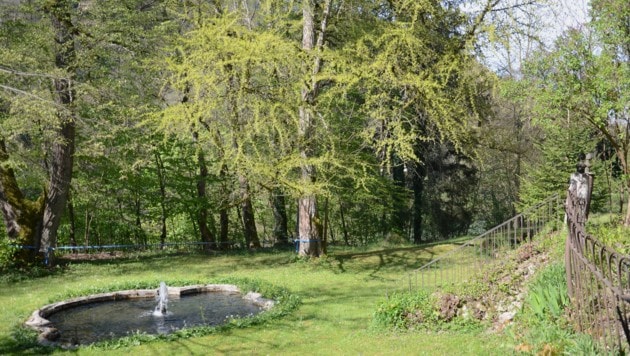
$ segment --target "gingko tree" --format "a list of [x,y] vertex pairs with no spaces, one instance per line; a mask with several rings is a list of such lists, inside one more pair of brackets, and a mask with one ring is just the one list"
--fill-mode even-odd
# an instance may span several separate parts
[[[299,7],[271,2],[258,2],[254,17],[245,2],[237,6],[223,6],[185,34],[171,52],[167,68],[171,75],[165,88],[187,98],[161,111],[159,120],[161,129],[173,133],[191,130],[199,133],[199,140],[216,159],[213,172],[231,172],[241,182],[285,187],[297,200],[299,254],[306,256],[319,256],[323,251],[321,230],[317,199],[328,191],[327,185],[352,171],[354,183],[361,187],[362,176],[379,170],[360,156],[371,150],[380,159],[383,170],[402,169],[404,164],[422,161],[418,147],[427,142],[449,142],[457,152],[470,149],[482,111],[483,93],[487,86],[474,71],[466,70],[476,64],[468,51],[485,18],[501,1],[489,1],[469,20],[454,4],[430,1],[377,4],[362,1],[346,2],[304,0]],[[241,201],[247,196],[247,184],[239,184]],[[418,205],[423,194],[417,194]]]
[[379,159],[383,174],[388,174],[401,186],[408,185],[413,192],[411,214],[405,213],[410,209],[403,204],[392,215],[392,226],[398,230],[404,230],[411,219],[413,241],[421,242],[423,233],[422,216],[430,213],[422,208],[427,197],[424,185],[430,170],[427,166],[429,152],[443,144],[462,156],[474,156],[474,142],[479,136],[479,125],[488,111],[488,96],[492,83],[489,73],[482,70],[469,51],[487,15],[499,2],[487,2],[478,13],[467,15],[451,2],[419,1],[415,2],[395,2],[379,8],[381,16],[374,18],[376,25],[359,36],[353,45],[346,48],[348,59],[355,61],[352,80],[348,80],[347,91],[355,94],[358,99],[357,108],[364,119],[361,134],[364,141]]
[[[170,134],[183,133],[179,139],[188,139],[192,130],[199,147],[208,157],[209,170],[213,174],[224,177],[235,176],[238,188],[232,202],[239,204],[247,246],[259,247],[252,201],[252,185],[268,187],[271,191],[278,181],[282,186],[297,187],[293,172],[300,164],[294,151],[298,93],[296,82],[300,72],[299,52],[292,42],[283,36],[282,30],[257,31],[250,21],[244,21],[245,8],[232,9],[228,7],[206,21],[202,21],[193,29],[183,34],[178,44],[171,49],[172,56],[166,62],[169,75],[164,91],[181,99],[171,101],[167,107],[156,116],[159,129]],[[263,12],[257,20],[265,21]]]

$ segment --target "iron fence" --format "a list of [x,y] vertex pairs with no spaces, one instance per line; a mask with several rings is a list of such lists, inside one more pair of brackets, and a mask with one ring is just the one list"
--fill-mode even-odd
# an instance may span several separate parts
[[630,343],[629,320],[630,304],[630,256],[620,254],[601,243],[598,239],[586,233],[585,224],[588,204],[583,200],[576,197],[572,191],[568,191],[566,205],[568,232],[565,249],[565,262],[569,295],[572,306],[570,313],[577,330],[589,334],[604,347],[609,351],[615,351],[628,352]]
[[421,288],[438,287],[465,282],[484,270],[486,266],[500,258],[509,250],[515,249],[523,242],[529,241],[537,234],[544,230],[557,230],[561,224],[562,208],[558,194],[554,194],[540,203],[532,207],[476,237],[463,243],[449,252],[443,254],[407,274],[396,282],[392,290],[387,290],[387,294],[398,291],[413,291]]

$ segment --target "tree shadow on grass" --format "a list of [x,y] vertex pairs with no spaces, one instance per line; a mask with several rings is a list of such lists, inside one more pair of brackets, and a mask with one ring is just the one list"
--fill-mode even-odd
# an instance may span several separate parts
[[[363,252],[338,253],[331,256],[336,262],[336,266],[340,272],[346,272],[351,268],[355,270],[370,271],[370,276],[377,278],[377,273],[386,270],[390,272],[406,271],[420,267],[429,262],[435,257],[436,253],[429,248],[425,247],[406,247],[402,248],[393,248]],[[353,266],[347,267],[349,264],[353,264]]]
[[[284,267],[305,262],[294,253],[286,250],[268,249],[260,250],[243,250],[218,253],[188,252],[152,252],[145,254],[112,255],[108,257],[107,253],[96,259],[83,260],[59,258],[60,266],[38,275],[24,275],[15,282],[26,279],[33,280],[53,274],[63,275],[74,270],[73,266],[82,266],[100,268],[106,268],[109,275],[125,275],[139,272],[154,271],[158,272],[179,265],[190,265],[192,275],[193,269],[209,277],[232,273],[238,270],[247,270],[256,271],[279,267]],[[430,261],[439,254],[434,247],[445,243],[452,246],[462,241],[444,241],[416,246],[383,248],[366,251],[359,251],[355,248],[349,249],[337,249],[328,255],[324,262],[306,263],[314,268],[325,267],[336,273],[368,273],[368,277],[374,279],[385,279],[384,275],[404,272],[418,268]]]
[[[271,267],[288,265],[294,262],[294,255],[283,251],[255,250],[246,251],[228,252],[219,254],[215,253],[193,252],[173,252],[127,255],[129,256],[116,256],[109,258],[87,259],[59,259],[60,263],[55,273],[64,274],[71,270],[70,266],[91,266],[99,268],[110,268],[109,275],[124,275],[136,272],[144,272],[150,270],[158,271],[178,265],[185,264],[202,269],[212,266],[212,274],[216,275],[235,271],[235,269],[267,269]],[[239,260],[235,265],[234,260]]]
[[[399,247],[384,248],[367,251],[355,252],[356,251],[332,253],[331,257],[336,261],[338,270],[343,273],[353,269],[352,272],[363,271],[370,271],[369,276],[375,279],[384,279],[379,274],[408,272],[419,268],[445,252],[452,249],[465,244],[472,238],[468,236],[464,236],[446,240],[427,242],[420,245]],[[446,250],[440,251],[444,246]]]
[[115,263],[134,263],[140,261],[147,261],[158,260],[166,258],[191,258],[210,259],[222,257],[232,257],[236,258],[241,257],[286,255],[289,250],[276,248],[259,249],[241,249],[221,251],[216,250],[204,251],[177,251],[167,250],[161,251],[157,250],[137,251],[115,251],[91,253],[73,254],[65,254],[58,257],[58,265],[63,266],[73,263],[79,263],[95,265],[99,265]]

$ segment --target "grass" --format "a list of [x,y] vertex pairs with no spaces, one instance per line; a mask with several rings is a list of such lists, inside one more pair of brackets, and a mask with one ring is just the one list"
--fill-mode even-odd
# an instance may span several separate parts
[[[22,345],[13,340],[12,333],[34,310],[43,305],[79,291],[147,280],[206,280],[231,277],[255,279],[288,289],[301,298],[302,304],[297,311],[283,318],[241,329],[231,329],[221,333],[172,341],[156,341],[113,349],[83,348],[71,352],[81,355],[104,354],[121,355],[125,354],[144,355],[171,354],[184,355],[207,354],[300,354],[319,355],[342,354],[395,355],[408,354],[444,355],[449,354],[489,355],[510,353],[515,346],[504,336],[477,330],[454,332],[388,332],[378,331],[371,327],[371,319],[377,304],[385,298],[386,290],[401,278],[401,272],[419,267],[435,256],[457,246],[449,244],[394,248],[379,248],[355,250],[335,249],[327,257],[314,260],[299,260],[290,252],[264,252],[215,256],[197,255],[140,257],[132,259],[75,263],[52,275],[5,284],[0,289],[0,354],[28,353]],[[65,353],[70,351],[54,350],[53,353]]]

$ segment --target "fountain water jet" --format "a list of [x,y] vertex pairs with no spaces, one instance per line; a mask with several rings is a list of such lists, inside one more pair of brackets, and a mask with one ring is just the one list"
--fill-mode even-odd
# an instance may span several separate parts
[[168,297],[168,289],[165,282],[161,282],[160,285],[157,296],[156,297],[158,301],[158,303],[153,313],[154,316],[162,316],[166,315],[167,311]]

